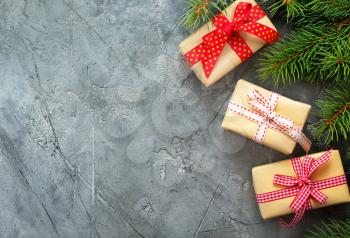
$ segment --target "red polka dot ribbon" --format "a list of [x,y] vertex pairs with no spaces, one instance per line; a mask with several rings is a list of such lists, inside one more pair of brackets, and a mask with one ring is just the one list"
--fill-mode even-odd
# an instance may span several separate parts
[[285,222],[284,220],[280,219],[280,226],[288,228],[297,225],[301,220],[306,210],[312,209],[311,208],[310,198],[322,204],[326,203],[327,199],[327,196],[323,194],[320,190],[345,184],[347,184],[346,177],[342,175],[317,181],[311,181],[310,177],[315,170],[331,159],[331,155],[332,149],[322,154],[317,160],[308,155],[307,154],[302,162],[299,157],[291,159],[293,168],[297,177],[291,177],[293,176],[275,174],[272,182],[276,185],[288,187],[287,188],[266,193],[256,195],[257,201],[259,203],[264,203],[286,198],[295,196],[295,197],[289,207],[296,213],[290,223]]
[[254,139],[258,143],[263,144],[263,142],[268,128],[278,131],[287,135],[296,141],[302,146],[305,151],[310,151],[311,143],[306,136],[305,136],[300,128],[296,127],[293,121],[279,114],[274,111],[277,105],[279,97],[277,93],[272,92],[269,99],[265,98],[259,91],[255,89],[247,95],[249,100],[248,105],[252,108],[250,109],[246,108],[240,105],[233,102],[229,102],[228,109],[237,114],[257,123],[259,125],[256,133]]
[[258,4],[253,7],[251,3],[239,2],[235,8],[233,20],[230,22],[221,12],[211,20],[216,28],[212,31],[202,37],[202,42],[185,54],[185,58],[191,66],[201,61],[206,76],[209,77],[226,43],[228,43],[234,52],[238,55],[242,62],[249,58],[253,53],[253,52],[239,33],[240,32],[247,32],[256,36],[271,44],[280,37],[279,33],[273,29],[257,22],[260,19],[266,15]]

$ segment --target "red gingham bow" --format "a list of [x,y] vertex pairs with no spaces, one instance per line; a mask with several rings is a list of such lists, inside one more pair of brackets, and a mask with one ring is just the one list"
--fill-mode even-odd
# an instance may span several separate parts
[[295,127],[294,122],[291,120],[275,112],[274,111],[277,105],[279,95],[273,92],[272,92],[270,97],[271,98],[267,99],[256,89],[251,92],[248,95],[249,102],[248,103],[253,110],[248,109],[241,106],[235,103],[229,102],[228,109],[252,121],[257,122],[259,126],[253,140],[261,144],[263,143],[266,133],[267,129],[270,128],[281,132],[289,136],[299,143],[303,148],[306,152],[310,149],[311,143],[307,138],[302,132],[300,128]]
[[293,196],[295,197],[289,207],[295,212],[295,214],[292,220],[289,224],[280,218],[280,223],[282,227],[292,227],[299,223],[303,216],[306,210],[311,209],[310,197],[314,199],[318,202],[324,204],[328,197],[319,191],[323,189],[346,184],[346,177],[342,175],[318,181],[310,181],[311,174],[320,166],[328,161],[332,157],[330,157],[332,150],[329,150],[323,154],[317,160],[307,155],[302,162],[299,157],[292,159],[293,168],[296,174],[296,177],[275,174],[273,182],[276,185],[285,186],[289,188],[256,195],[258,203],[263,203],[281,199]]
[[242,62],[249,58],[253,53],[252,51],[245,41],[238,32],[247,32],[254,35],[271,44],[272,43],[279,38],[279,33],[273,29],[257,22],[260,19],[266,15],[259,5],[252,6],[252,3],[239,2],[236,7],[232,22],[231,22],[221,13],[217,14],[212,20],[213,24],[217,28],[202,37],[202,42],[185,54],[185,57],[191,66],[198,62],[202,62],[203,69],[207,77],[210,75],[226,43],[230,45],[232,49],[238,55]]

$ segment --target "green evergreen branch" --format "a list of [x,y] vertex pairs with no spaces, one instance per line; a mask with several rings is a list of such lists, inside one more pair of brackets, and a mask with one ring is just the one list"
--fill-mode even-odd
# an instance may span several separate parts
[[350,1],[348,0],[312,0],[307,3],[305,7],[313,14],[317,16],[321,16],[325,18],[332,19],[340,19],[349,18],[350,16]]
[[312,230],[309,230],[307,235],[304,237],[309,238],[349,238],[350,236],[350,220],[340,221],[342,220],[335,220],[332,219],[327,222],[328,223],[324,222],[323,221],[321,226],[314,226]]
[[324,81],[337,81],[350,80],[350,51],[348,50],[350,46],[350,0],[293,0],[291,1],[281,0],[272,4],[270,8],[272,13],[283,12],[287,15],[287,19],[293,19],[296,24],[297,29],[279,42],[275,44],[262,54],[264,57],[258,64],[258,72],[262,80],[266,80],[272,78],[275,86],[282,84],[289,84],[302,79],[309,82]]
[[228,2],[229,2],[233,1],[217,0],[216,1],[210,0],[185,0],[186,7],[185,8],[185,12],[181,18],[180,19],[180,23],[186,28],[197,28],[197,27],[210,21],[217,13],[218,12],[223,10],[228,4]]
[[268,9],[272,15],[277,15],[275,14],[280,13],[286,15],[287,19],[287,21],[294,18],[305,15],[304,13],[306,10],[305,5],[306,7],[305,0],[301,0],[297,1],[296,0],[286,1],[279,0],[271,5]]
[[288,35],[282,40],[263,53],[264,58],[260,61],[258,72],[262,80],[272,78],[275,86],[281,84],[289,84],[301,79],[312,82],[319,81],[344,81],[349,80],[350,70],[350,0],[282,0],[271,5],[272,12],[275,13],[283,9],[287,16],[287,19],[293,19],[297,27],[296,31]]
[[343,82],[338,84],[332,88],[325,91],[325,97],[315,102],[318,108],[317,114],[320,119],[311,126],[313,135],[318,139],[322,139],[324,143],[328,145],[333,142],[337,142],[341,136],[343,138],[346,140],[350,134],[350,83],[345,83]]
[[324,81],[328,80],[335,81],[350,80],[345,76],[349,75],[350,65],[350,54],[349,50],[350,42],[350,25],[346,24],[341,26],[332,24],[326,24],[322,21],[321,23],[304,27],[295,31],[288,35],[283,39],[271,46],[268,50],[262,53],[263,59],[259,61],[257,70],[259,75],[262,80],[273,79],[275,87],[281,84],[290,84],[298,80],[303,79],[307,81]]
[[350,0],[289,0],[280,0],[273,3],[269,8],[270,12],[274,15],[274,14],[279,13],[286,15],[287,19],[293,19],[308,16],[312,18],[318,18],[337,19],[341,19],[350,17]]
[[[323,47],[319,53],[319,54],[322,59],[320,63],[320,74],[324,74],[322,78],[332,78],[335,80],[341,80],[350,75],[350,39],[337,39],[329,48],[331,50],[327,50]],[[341,33],[339,37],[343,36]]]
[[279,83],[290,84],[295,81],[300,79],[305,74],[309,73],[312,69],[313,60],[317,60],[320,46],[330,41],[336,37],[336,35],[329,27],[320,25],[322,26],[306,27],[292,33],[270,47],[269,50],[262,53],[264,57],[259,63],[258,74],[262,80],[268,80],[271,76],[276,87]]

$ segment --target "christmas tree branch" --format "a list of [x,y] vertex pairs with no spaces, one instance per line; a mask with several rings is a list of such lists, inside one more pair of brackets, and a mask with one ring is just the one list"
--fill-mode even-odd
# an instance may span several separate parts
[[288,0],[280,0],[275,2],[271,5],[269,9],[272,14],[281,13],[287,16],[287,20],[292,19],[303,17],[320,18],[336,19],[349,17],[350,11],[350,1],[348,0]]
[[281,84],[290,84],[298,80],[303,79],[307,81],[336,81],[349,80],[345,77],[350,71],[350,51],[348,50],[350,46],[350,25],[343,23],[341,27],[331,24],[324,24],[324,21],[314,25],[306,26],[292,33],[273,45],[266,51],[262,52],[263,58],[258,65],[258,72],[261,79],[266,80],[272,78],[276,87]]
[[328,26],[315,26],[313,27],[305,27],[289,35],[269,48],[269,50],[262,53],[264,57],[259,63],[258,73],[262,80],[268,80],[271,76],[274,81],[275,87],[281,83],[286,84],[290,84],[295,81],[300,79],[304,75],[308,73],[312,68],[312,60],[318,59],[318,55],[320,46],[335,39],[338,36]]
[[325,144],[338,141],[340,137],[347,139],[350,133],[350,83],[340,83],[332,88],[325,91],[325,97],[315,102],[318,108],[318,112],[315,114],[319,116],[319,120],[312,125],[312,132],[314,136],[318,139],[323,140]]
[[272,4],[268,9],[272,15],[279,13],[283,14],[287,16],[287,21],[291,19],[293,19],[298,16],[303,16],[306,9],[305,7],[306,5],[304,0],[278,0],[278,1]]
[[339,119],[339,116],[347,110],[349,110],[350,105],[350,101],[348,101],[342,108],[335,112],[331,118],[327,119],[325,119],[325,122],[327,126],[331,126],[338,117]]
[[341,238],[346,238],[350,237],[350,220],[343,220],[345,221],[337,220],[329,220],[327,223],[323,222],[321,226],[314,226],[312,230],[309,230],[308,234],[304,237],[309,238],[328,238],[332,237]]
[[[347,18],[343,20],[337,24],[338,26],[338,28],[339,30],[346,25],[350,25],[350,17],[348,18]],[[349,10],[350,12],[350,9]]]
[[185,8],[185,12],[181,18],[180,19],[180,23],[186,28],[195,28],[210,21],[217,13],[218,12],[223,10],[228,4],[229,3],[234,1],[230,0],[232,1],[218,0],[215,1],[211,0],[185,0],[186,7]]
[[321,16],[325,18],[332,19],[337,19],[348,18],[350,15],[350,1],[348,0],[311,0],[306,4],[306,8],[313,14],[317,16]]

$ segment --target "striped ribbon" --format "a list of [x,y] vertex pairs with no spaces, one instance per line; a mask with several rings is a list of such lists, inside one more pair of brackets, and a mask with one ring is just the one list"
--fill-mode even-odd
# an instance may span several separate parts
[[268,128],[281,132],[287,135],[292,138],[299,143],[306,152],[311,148],[311,143],[308,139],[303,133],[301,129],[295,126],[295,123],[291,120],[279,114],[274,111],[277,105],[279,95],[273,92],[271,94],[270,98],[266,99],[258,90],[255,89],[247,95],[249,100],[248,104],[253,109],[249,109],[242,106],[233,102],[229,102],[228,109],[237,114],[257,123],[259,125],[254,138],[254,140],[262,145]]
[[295,196],[295,197],[289,207],[296,213],[290,223],[285,222],[284,220],[280,219],[280,225],[283,227],[293,227],[299,223],[304,215],[305,211],[311,209],[310,199],[312,198],[323,205],[327,200],[327,196],[323,194],[320,190],[336,186],[342,185],[347,183],[346,178],[344,175],[329,178],[317,181],[311,181],[310,177],[315,170],[320,166],[330,160],[332,150],[328,150],[317,159],[315,159],[308,155],[307,154],[302,162],[299,157],[291,159],[293,168],[297,176],[295,177],[284,175],[275,174],[272,182],[276,185],[288,187],[287,188],[266,193],[256,195],[257,201],[259,203],[264,203],[282,199]]

